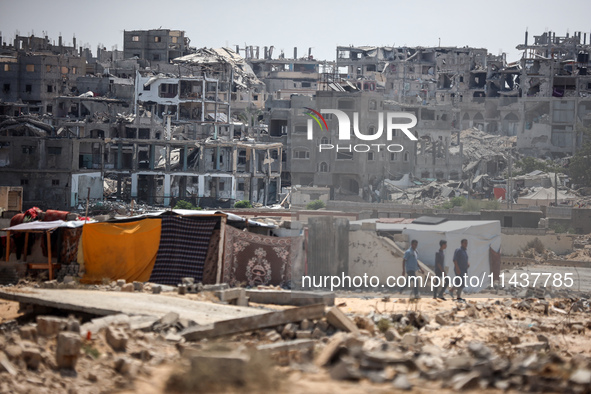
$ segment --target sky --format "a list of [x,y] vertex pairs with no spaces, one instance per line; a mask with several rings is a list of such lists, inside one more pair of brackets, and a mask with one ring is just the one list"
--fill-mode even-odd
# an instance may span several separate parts
[[277,57],[283,48],[286,57],[293,57],[293,47],[298,46],[298,56],[303,56],[312,46],[312,54],[316,59],[335,60],[336,45],[371,46],[467,46],[485,48],[495,56],[505,51],[509,62],[520,59],[520,53],[514,46],[523,43],[526,29],[532,42],[534,36],[550,30],[561,36],[578,31],[589,33],[587,40],[591,40],[591,2],[587,0],[571,0],[563,2],[544,0],[505,0],[487,1],[433,0],[399,1],[301,0],[297,1],[275,0],[240,1],[236,0],[158,0],[102,0],[94,1],[0,0],[0,30],[4,41],[11,42],[17,31],[22,35],[47,36],[56,43],[61,32],[65,43],[71,45],[73,35],[77,40],[77,46],[89,46],[95,55],[98,44],[109,49],[123,49],[123,31],[165,28],[185,31],[193,47],[260,46],[262,56],[263,46],[275,46],[273,57]]

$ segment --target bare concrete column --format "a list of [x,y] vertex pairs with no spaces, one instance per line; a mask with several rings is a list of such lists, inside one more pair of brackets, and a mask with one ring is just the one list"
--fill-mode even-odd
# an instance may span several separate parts
[[138,174],[136,173],[132,173],[131,176],[131,199],[137,199],[138,195]]
[[164,190],[163,189],[164,195],[164,206],[167,207],[170,205],[171,184],[171,175],[169,174],[165,174],[164,177],[164,182],[163,186]]
[[349,244],[349,221],[344,218],[334,218],[331,216],[322,216],[320,217],[311,217],[308,221],[308,248],[307,252],[308,266],[308,275],[313,276],[323,276],[327,275],[340,277],[348,274]]

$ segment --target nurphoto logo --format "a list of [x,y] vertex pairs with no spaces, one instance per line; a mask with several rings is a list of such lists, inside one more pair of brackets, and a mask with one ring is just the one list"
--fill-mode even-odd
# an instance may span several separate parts
[[[359,131],[359,112],[353,112],[353,132],[356,138],[363,141],[375,141],[382,138],[385,128],[387,141],[392,140],[394,130],[399,129],[412,141],[416,141],[417,138],[409,129],[417,125],[417,119],[415,115],[411,113],[401,112],[378,112],[378,126],[377,131],[373,134],[364,134]],[[326,121],[322,114],[332,114],[337,117],[338,125],[338,141],[351,141],[351,121],[349,117],[345,112],[334,109],[321,109],[319,112],[311,108],[305,107],[309,112],[305,113],[311,117],[307,122],[307,140],[313,140],[313,126],[314,120],[319,126],[321,131],[328,130],[328,126]],[[352,152],[367,152],[375,148],[379,153],[383,148],[390,152],[400,152],[405,148],[399,144],[386,144],[382,143],[364,144],[351,144],[347,145],[333,144],[324,144],[322,143],[318,145],[318,151],[328,150],[332,150]],[[403,119],[410,120],[410,122],[398,123]]]

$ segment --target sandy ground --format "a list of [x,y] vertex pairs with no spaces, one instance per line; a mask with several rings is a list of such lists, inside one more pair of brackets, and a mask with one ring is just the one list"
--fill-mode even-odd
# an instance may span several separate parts
[[0,324],[7,322],[7,321],[15,319],[23,314],[18,312],[19,308],[19,303],[0,299]]

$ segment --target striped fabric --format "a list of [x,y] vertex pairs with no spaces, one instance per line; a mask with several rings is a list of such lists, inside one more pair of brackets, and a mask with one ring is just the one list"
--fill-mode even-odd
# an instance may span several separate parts
[[195,282],[201,282],[203,278],[204,263],[206,258],[212,233],[219,219],[205,219],[165,216],[162,219],[162,227],[159,247],[155,263],[150,278],[150,282],[175,286],[181,283],[181,279],[185,277],[195,278]]

